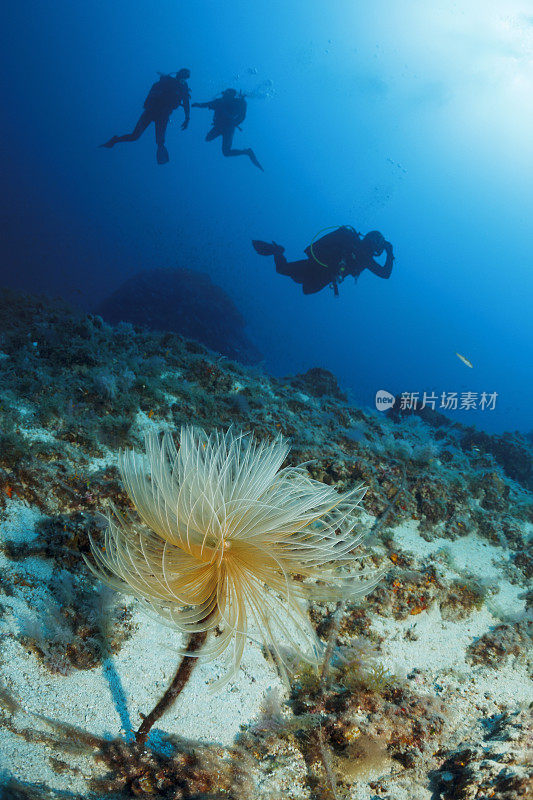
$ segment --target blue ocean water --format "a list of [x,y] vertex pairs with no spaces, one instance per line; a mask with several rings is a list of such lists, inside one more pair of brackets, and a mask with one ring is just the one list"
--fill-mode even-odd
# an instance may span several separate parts
[[[378,389],[394,393],[494,395],[494,408],[451,411],[452,418],[490,431],[531,430],[532,295],[533,119],[533,18],[527,1],[452,3],[338,0],[333,3],[200,0],[80,4],[58,0],[51,4],[38,1],[3,8],[1,24],[8,37],[1,54],[6,85],[4,102],[1,284],[29,291],[57,294],[90,311],[131,275],[146,269],[177,266],[204,271],[230,295],[245,318],[249,336],[263,354],[265,370],[280,376],[318,366],[332,370],[357,403],[372,407]],[[106,151],[96,145],[133,127],[158,71],[170,72],[189,66],[192,101],[208,101],[229,85],[248,94],[248,115],[234,145],[254,148],[266,172],[260,172],[245,158],[223,159],[219,142],[204,143],[211,114],[193,108],[190,127],[181,132],[182,110],[175,111],[167,138],[171,162],[157,166],[152,127],[139,141]],[[364,272],[356,284],[348,277],[336,298],[329,288],[310,296],[251,249],[252,238],[281,242],[289,259],[303,258],[303,250],[322,228],[350,224],[363,233],[378,228],[394,246],[395,264],[389,281]]]

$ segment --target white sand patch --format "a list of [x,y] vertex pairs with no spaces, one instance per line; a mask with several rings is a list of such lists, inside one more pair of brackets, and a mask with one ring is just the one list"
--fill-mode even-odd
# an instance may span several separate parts
[[492,596],[486,599],[486,603],[495,618],[491,624],[497,624],[502,618],[510,619],[522,616],[525,611],[525,596],[524,587],[510,582],[502,569],[510,562],[510,552],[501,546],[491,544],[475,534],[471,534],[454,540],[438,537],[428,542],[418,534],[418,522],[409,521],[394,529],[394,542],[403,550],[422,560],[430,555],[441,555],[440,561],[448,575],[453,577],[453,573],[464,579],[476,579],[486,586],[490,585],[493,592]]
[[394,542],[403,549],[421,558],[441,550],[448,555],[451,566],[463,576],[467,573],[473,577],[484,578],[500,577],[499,563],[509,559],[509,555],[501,546],[493,545],[474,534],[469,535],[453,540],[443,537],[437,537],[430,541],[426,541],[418,532],[418,521],[411,520],[394,529]]
[[[0,523],[0,542],[21,545],[32,542],[37,535],[36,526],[43,517],[41,513],[35,509],[27,506],[22,502],[13,498],[7,502],[4,519]],[[20,561],[14,562],[0,552],[0,570],[4,573],[13,572],[21,576],[25,576],[29,579],[24,588],[24,593],[28,595],[29,603],[34,595],[42,595],[45,591],[45,587],[52,575],[54,566],[53,562],[37,557],[29,557]],[[6,606],[16,599],[11,596],[3,597],[3,602]]]
[[[140,714],[149,712],[167,687],[181,659],[171,651],[172,639],[179,643],[180,637],[146,616],[141,610],[134,614],[135,634],[123,646],[118,654],[108,658],[104,665],[91,670],[78,670],[67,676],[52,676],[15,640],[6,641],[3,653],[5,659],[4,676],[14,694],[29,710],[81,726],[98,735],[123,735],[136,729],[142,721]],[[216,694],[209,691],[210,684],[224,673],[220,662],[198,663],[187,686],[174,705],[156,725],[156,729],[205,742],[231,743],[244,723],[249,722],[258,713],[266,691],[273,686],[282,686],[277,674],[266,661],[257,645],[252,642],[245,652],[239,675],[223,690]]]
[[[37,658],[27,653],[18,641],[10,637],[5,639],[1,654],[4,662],[3,682],[25,709],[74,725],[100,736],[122,736],[136,729],[142,721],[141,712],[148,713],[159,699],[168,685],[181,659],[169,649],[174,638],[177,643],[180,637],[138,610],[134,615],[135,633],[116,656],[112,656],[101,666],[92,670],[74,672],[67,676],[52,676],[42,667]],[[198,663],[187,686],[174,705],[156,724],[154,734],[160,731],[203,742],[217,742],[227,746],[232,743],[243,725],[251,722],[259,713],[266,692],[273,686],[281,688],[280,678],[265,659],[258,644],[250,643],[245,652],[239,674],[227,687],[217,694],[211,693],[208,688],[224,671],[220,662]],[[4,767],[17,778],[32,782],[43,782],[56,789],[68,788],[80,792],[86,790],[85,781],[79,776],[60,777],[51,769],[47,757],[53,753],[42,745],[29,744],[10,732],[0,729],[0,747],[4,754]],[[16,718],[21,728],[34,724],[33,720],[20,714]],[[85,762],[84,773],[94,774],[94,764]],[[76,763],[69,754],[64,758],[69,764]],[[64,757],[58,748],[54,755]]]
[[[485,608],[475,612],[466,619],[459,621],[443,620],[437,607],[433,606],[427,611],[401,621],[378,618],[374,620],[373,629],[385,637],[382,650],[385,656],[385,665],[393,674],[403,678],[416,669],[425,672],[443,688],[448,685],[466,684],[475,679],[477,692],[489,691],[503,702],[514,703],[527,703],[531,698],[531,688],[528,681],[526,665],[509,657],[507,664],[499,665],[498,671],[482,666],[474,666],[465,659],[466,648],[474,641],[500,622]],[[408,629],[415,639],[406,638],[405,634]]]
[[11,497],[6,503],[6,508],[0,523],[0,541],[18,544],[32,541],[36,535],[36,525],[42,519],[42,515],[37,509],[29,507],[21,501]]

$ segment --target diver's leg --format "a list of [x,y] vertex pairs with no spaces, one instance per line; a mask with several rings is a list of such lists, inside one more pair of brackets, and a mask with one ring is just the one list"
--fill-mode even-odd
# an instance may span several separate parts
[[234,128],[228,128],[222,132],[222,151],[224,156],[228,157],[244,155],[248,156],[254,165],[263,171],[264,171],[254,152],[251,148],[241,149],[236,149],[232,148],[233,139],[235,130]]
[[206,134],[205,141],[208,142],[213,140],[219,136],[221,135],[221,131],[214,127]]
[[[331,282],[328,278],[317,278],[317,276],[309,275],[302,282],[301,280],[303,293],[307,295],[309,294],[313,294],[321,290]],[[335,295],[338,296],[338,289],[335,289]],[[336,284],[333,285],[336,287]]]
[[157,154],[156,156],[158,164],[168,163],[169,159],[169,155],[165,145],[165,139],[166,131],[169,119],[169,115],[164,115],[156,118],[154,122],[155,124],[155,136],[157,147]]
[[260,240],[252,240],[252,245],[258,254],[264,256],[273,256],[275,263],[277,273],[286,276],[291,277],[295,282],[303,284],[308,282],[310,277],[310,260],[306,259],[289,263],[284,254],[284,247],[274,242],[270,243]]
[[169,116],[166,114],[155,119],[155,138],[157,146],[163,146],[165,142],[166,131],[169,120]]
[[274,257],[277,273],[290,277],[297,283],[303,283],[308,274],[309,266],[309,262],[307,259],[288,263],[283,253],[275,253]]
[[232,127],[228,128],[225,128],[222,133],[222,151],[223,155],[227,157],[231,156],[235,156],[243,154],[243,151],[239,150],[233,150],[232,145],[235,129]]
[[283,252],[278,252],[273,253],[276,267],[276,272],[282,275],[290,275],[289,264]]
[[229,157],[243,155],[248,155],[248,150],[244,149],[232,149],[233,138],[235,132],[235,128],[230,127],[225,129],[222,133],[222,152],[224,156]]
[[264,171],[264,169],[261,164],[258,160],[253,150],[254,149],[248,148],[246,152],[253,164],[257,167],[262,171]]
[[100,146],[109,148],[113,147],[116,143],[134,141],[138,140],[151,122],[153,117],[146,111],[144,111],[138,121],[134,129],[131,133],[120,136],[114,136],[106,143]]

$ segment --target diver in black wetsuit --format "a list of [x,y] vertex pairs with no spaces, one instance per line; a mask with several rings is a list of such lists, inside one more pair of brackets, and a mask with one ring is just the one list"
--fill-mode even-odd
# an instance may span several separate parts
[[192,103],[193,107],[213,109],[214,115],[212,127],[206,136],[206,141],[211,141],[220,136],[222,137],[222,152],[225,157],[247,155],[255,166],[264,171],[254,152],[251,148],[243,149],[233,149],[232,144],[235,131],[245,119],[247,107],[245,97],[234,89],[226,89],[219,98],[203,103]]
[[[304,294],[316,293],[330,284],[338,296],[338,285],[346,276],[351,275],[356,278],[367,268],[380,278],[388,279],[391,273],[394,259],[392,245],[377,231],[371,231],[363,237],[351,227],[343,226],[327,234],[307,247],[305,251],[307,259],[287,263],[283,247],[273,242],[269,243],[257,240],[252,241],[254,248],[259,255],[274,255],[276,270],[279,274],[288,276],[301,285]],[[379,264],[374,257],[379,257],[385,250],[386,258],[384,265]]]
[[165,135],[170,116],[175,109],[182,105],[185,113],[185,118],[181,127],[184,131],[189,124],[190,114],[190,91],[186,80],[190,77],[190,70],[185,68],[178,71],[174,76],[162,74],[159,80],[152,87],[144,103],[144,110],[132,133],[114,137],[99,147],[112,148],[116,143],[123,142],[136,141],[153,121],[154,122],[157,151],[156,157],[159,165],[169,162],[169,155],[165,145]]

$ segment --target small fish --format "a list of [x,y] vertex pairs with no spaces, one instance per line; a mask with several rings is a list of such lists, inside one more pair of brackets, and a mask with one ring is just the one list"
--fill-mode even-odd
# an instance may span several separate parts
[[465,357],[459,353],[457,352],[456,351],[456,356],[467,366],[470,368],[473,368],[473,364]]

